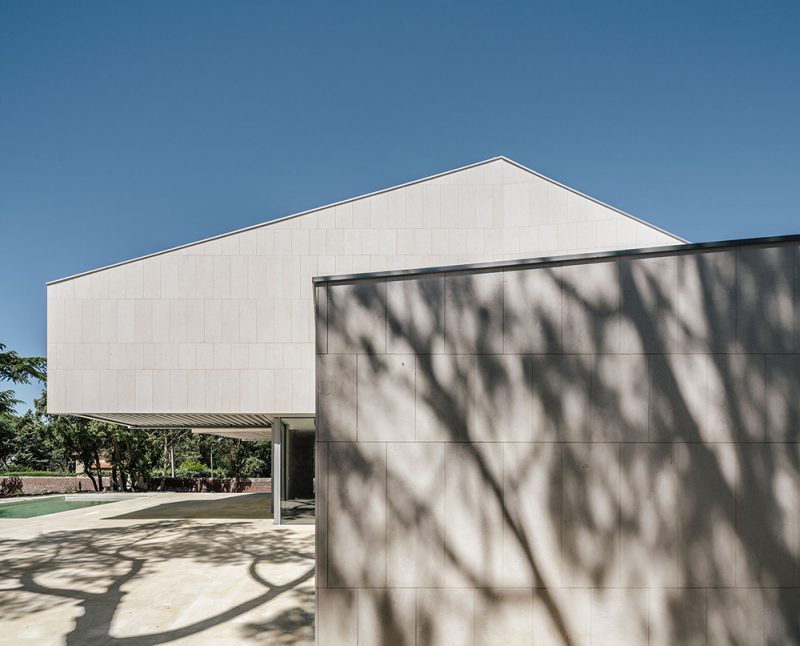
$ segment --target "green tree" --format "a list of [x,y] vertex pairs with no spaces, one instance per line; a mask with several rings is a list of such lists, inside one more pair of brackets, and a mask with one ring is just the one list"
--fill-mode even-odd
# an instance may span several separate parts
[[170,430],[162,431],[163,453],[161,479],[159,490],[164,490],[168,471],[172,473],[172,467],[176,458],[176,454],[180,455],[180,446],[187,442],[190,442],[192,437],[191,430],[187,429],[174,429]]
[[[46,378],[46,360],[42,357],[23,357],[14,351],[6,351],[6,346],[0,342],[0,381],[6,381],[17,384],[28,384],[33,380],[44,382]],[[12,413],[14,406],[20,402],[15,398],[13,390],[0,391],[0,413]]]
[[144,484],[158,463],[161,456],[162,439],[157,431],[132,430],[119,426],[113,426],[110,431],[109,435],[111,447],[109,456],[112,466],[112,487],[127,490],[130,482],[130,488],[134,489]]
[[46,412],[46,394],[43,390],[42,395],[34,401],[34,407],[21,416],[11,416],[12,436],[10,440],[10,458],[16,467],[24,467],[36,470],[52,470],[63,471],[70,470],[70,461],[59,441],[52,433],[50,427],[50,418]]
[[261,458],[255,455],[251,455],[244,460],[242,471],[242,475],[249,478],[266,477],[269,471],[269,464]]
[[83,473],[89,477],[96,491],[104,491],[104,486],[101,468],[101,456],[111,430],[109,424],[72,416],[59,415],[51,417],[50,430],[60,443],[65,453],[74,458],[82,465]]
[[43,424],[34,411],[30,410],[17,419],[13,444],[14,448],[13,460],[16,467],[24,467],[36,470],[49,470],[51,466],[52,445],[48,436],[47,426]]
[[14,454],[17,422],[18,418],[10,412],[0,413],[0,465],[8,468],[10,460]]
[[205,477],[209,475],[210,471],[208,466],[196,460],[186,460],[181,462],[177,468],[176,473],[179,477]]

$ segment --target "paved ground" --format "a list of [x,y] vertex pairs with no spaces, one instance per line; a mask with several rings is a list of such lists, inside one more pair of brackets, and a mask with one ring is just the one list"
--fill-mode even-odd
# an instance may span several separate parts
[[0,643],[19,645],[79,644],[83,645],[106,644],[136,646],[163,644],[313,644],[314,580],[314,526],[275,527],[265,516],[270,503],[269,494],[150,494],[134,499],[29,519],[0,519]]

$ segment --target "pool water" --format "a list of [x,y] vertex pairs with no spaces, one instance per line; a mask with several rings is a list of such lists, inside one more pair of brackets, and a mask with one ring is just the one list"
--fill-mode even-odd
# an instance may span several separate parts
[[28,518],[88,507],[107,504],[115,500],[67,500],[63,497],[54,497],[46,499],[14,503],[0,504],[0,519],[7,518]]

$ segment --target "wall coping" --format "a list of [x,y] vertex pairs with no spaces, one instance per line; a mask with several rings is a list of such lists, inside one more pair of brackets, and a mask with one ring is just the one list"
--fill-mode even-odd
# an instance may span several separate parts
[[717,250],[740,247],[800,242],[800,234],[750,238],[694,243],[685,243],[653,247],[627,249],[522,259],[517,259],[453,265],[350,274],[319,276],[312,279],[314,284],[323,284],[399,277],[487,270],[515,269],[571,262],[601,261],[607,259],[636,256],[653,256],[684,253],[705,250]]

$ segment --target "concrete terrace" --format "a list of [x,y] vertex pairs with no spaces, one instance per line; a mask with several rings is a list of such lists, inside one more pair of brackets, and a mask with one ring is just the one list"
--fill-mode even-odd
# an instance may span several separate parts
[[149,494],[123,501],[34,518],[0,521],[0,641],[12,636],[14,645],[97,644],[155,645],[160,644],[313,644],[314,582],[314,526],[276,527],[267,516],[270,505],[269,494]]

